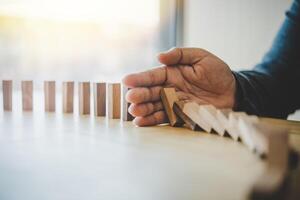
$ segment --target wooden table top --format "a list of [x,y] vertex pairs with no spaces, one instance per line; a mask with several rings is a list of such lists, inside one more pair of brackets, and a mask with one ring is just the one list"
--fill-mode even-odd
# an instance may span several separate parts
[[[138,199],[153,200],[212,199],[235,200],[246,199],[251,186],[264,170],[265,163],[253,154],[242,144],[227,138],[222,138],[216,135],[199,132],[193,132],[184,128],[174,128],[167,126],[145,127],[136,127],[130,122],[123,122],[90,116],[83,116],[55,113],[47,113],[41,112],[25,113],[17,111],[11,113],[0,111],[0,200],[24,200],[95,199]],[[295,145],[300,144],[298,139]]]

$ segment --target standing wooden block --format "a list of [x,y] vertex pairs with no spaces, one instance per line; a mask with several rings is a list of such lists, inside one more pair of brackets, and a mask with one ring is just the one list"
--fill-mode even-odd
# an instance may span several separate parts
[[95,116],[106,116],[106,83],[94,83],[93,87],[94,91],[94,112]]
[[4,80],[2,81],[3,97],[3,109],[6,111],[11,111],[12,109],[12,80]]
[[160,94],[162,102],[166,112],[171,126],[179,126],[183,124],[182,120],[174,113],[173,108],[174,103],[179,100],[176,94],[175,88],[162,88]]
[[111,83],[113,84],[108,84],[108,114],[109,118],[114,119],[120,119],[121,111],[121,87],[120,83]]
[[55,103],[56,89],[55,85],[55,81],[45,81],[44,84],[44,90],[45,106],[45,111],[48,112],[55,112],[56,105]]
[[90,82],[80,82],[78,87],[79,89],[79,113],[83,115],[88,114],[90,114]]
[[74,82],[63,82],[63,112],[66,113],[73,113],[74,101]]
[[32,111],[33,109],[33,81],[22,81],[22,102],[23,110],[26,111]]
[[128,112],[128,109],[130,105],[130,103],[126,101],[126,94],[129,89],[127,86],[126,88],[123,84],[122,89],[122,106],[123,104],[122,111],[122,120],[125,121],[131,121],[135,118]]

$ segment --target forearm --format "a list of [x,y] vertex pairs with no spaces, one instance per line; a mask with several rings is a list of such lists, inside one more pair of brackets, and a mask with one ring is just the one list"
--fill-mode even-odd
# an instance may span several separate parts
[[299,0],[295,0],[290,10],[287,12],[285,20],[273,43],[272,47],[269,52],[265,55],[261,63],[256,66],[252,71],[248,71],[234,72],[237,85],[235,110],[243,110],[251,114],[266,116],[285,118],[288,114],[293,113],[296,109],[300,108],[300,95],[299,91],[300,81],[300,62],[299,58],[300,46],[300,9]]
[[242,71],[240,72],[233,72],[236,80],[236,92],[235,105],[234,110],[239,111],[244,111],[249,114],[253,114],[261,116],[281,118],[286,118],[289,114],[294,112],[296,108],[296,100],[293,95],[288,89],[286,84],[281,84],[282,82],[269,75],[260,72],[254,71]]

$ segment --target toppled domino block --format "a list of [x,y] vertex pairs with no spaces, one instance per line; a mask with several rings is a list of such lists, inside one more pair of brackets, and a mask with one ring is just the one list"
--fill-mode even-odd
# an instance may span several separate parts
[[90,82],[80,82],[78,86],[79,92],[79,113],[82,115],[90,114]]
[[74,82],[63,82],[63,112],[66,113],[73,113],[74,101]]
[[234,112],[230,109],[218,109],[216,113],[216,117],[222,127],[223,131],[224,129],[223,135],[220,136],[230,136],[227,131],[226,128],[229,122],[229,113]]
[[94,112],[95,116],[106,116],[106,83],[94,83]]
[[226,127],[226,130],[231,137],[236,141],[238,141],[240,138],[240,134],[239,136],[240,132],[239,127],[236,125],[238,125],[238,121],[239,117],[243,116],[247,116],[246,113],[242,112],[233,112],[229,113],[228,125],[227,123]]
[[135,118],[128,112],[128,109],[130,105],[130,103],[126,101],[126,93],[128,92],[129,88],[123,85],[122,86],[122,120],[125,121],[131,121]]
[[185,103],[188,103],[184,101],[176,101],[173,106],[173,110],[177,116],[181,118],[184,122],[187,127],[192,130],[199,130],[200,128],[190,117],[183,112],[183,110]]
[[258,154],[262,154],[263,153],[261,149],[259,142],[256,137],[257,131],[255,127],[255,123],[258,123],[258,117],[255,116],[241,115],[238,118],[238,123],[235,125],[238,126],[239,132],[239,137],[240,137],[242,142],[252,151],[254,152],[255,150]]
[[109,118],[114,119],[120,119],[121,111],[121,84],[119,83],[109,83],[108,86],[108,114]]
[[48,112],[55,112],[55,81],[45,81],[44,84],[44,90],[45,106],[45,111]]
[[203,117],[205,116],[199,115],[198,109],[199,111],[199,105],[197,103],[193,102],[188,102],[186,103],[185,103],[182,110],[185,115],[186,115],[193,121],[203,130],[208,133],[211,132],[212,127],[210,125]]
[[173,108],[173,104],[177,101],[179,100],[176,94],[175,88],[162,88],[160,94],[162,102],[169,120],[171,126],[181,126],[183,123],[181,119],[174,113]]
[[12,83],[13,85],[12,80],[4,80],[2,81],[3,97],[3,109],[6,111],[12,111]]
[[286,180],[288,173],[289,154],[288,135],[288,129],[275,127],[269,124],[260,123],[255,124],[257,133],[264,137],[266,142],[267,156],[267,168],[264,173],[255,184],[251,192],[251,199],[274,199],[274,194],[278,194],[284,190],[284,184],[288,182]]
[[223,136],[225,132],[225,128],[218,119],[217,116],[217,109],[212,105],[200,105],[199,108],[199,115],[201,115],[212,128],[215,131],[221,136]]
[[33,81],[22,81],[21,85],[22,89],[22,103],[23,111],[32,111],[33,109]]

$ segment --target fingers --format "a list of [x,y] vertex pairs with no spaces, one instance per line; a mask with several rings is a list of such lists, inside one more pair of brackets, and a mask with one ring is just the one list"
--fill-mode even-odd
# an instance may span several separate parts
[[166,68],[164,67],[159,67],[157,68],[143,72],[131,74],[128,75],[123,78],[123,84],[130,88],[139,87],[147,87],[152,86],[161,85],[165,82],[167,77],[166,72]]
[[132,122],[138,126],[151,126],[160,124],[168,122],[167,121],[167,117],[164,111],[158,111],[150,115],[143,117],[136,117]]
[[140,104],[131,104],[128,110],[131,115],[141,117],[146,116],[152,114],[158,111],[163,110],[163,105],[161,101],[156,101],[158,102],[151,103],[151,102]]
[[147,102],[156,101],[160,100],[160,91],[162,87],[163,86],[154,86],[156,87],[145,88],[147,87],[134,88],[130,89],[127,93],[126,96],[126,100],[130,103],[138,104],[141,103]]
[[159,54],[158,59],[162,64],[169,65],[183,64],[186,65],[192,65],[198,62],[209,54],[209,52],[199,48],[174,48],[166,52]]

